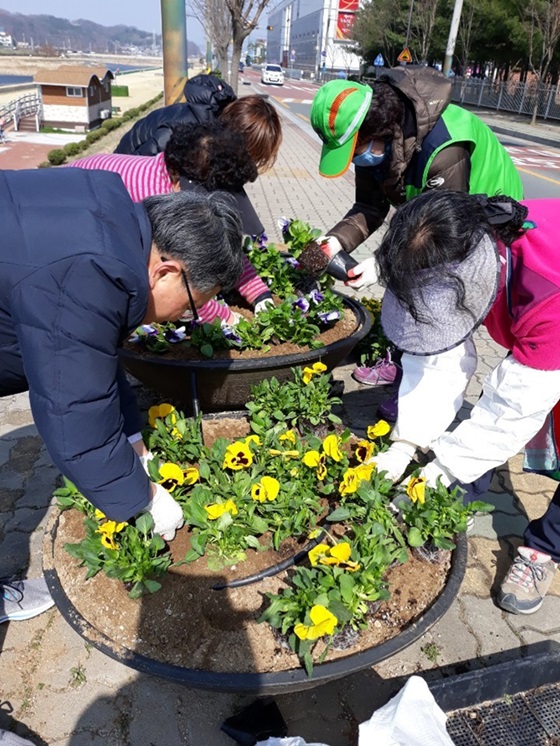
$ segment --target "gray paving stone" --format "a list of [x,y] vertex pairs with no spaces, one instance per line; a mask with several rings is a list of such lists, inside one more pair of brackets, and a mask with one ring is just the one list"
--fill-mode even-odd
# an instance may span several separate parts
[[477,655],[482,657],[519,647],[520,639],[512,630],[504,618],[505,612],[496,607],[491,599],[479,599],[473,596],[463,596],[462,600],[464,611],[464,620],[477,642]]

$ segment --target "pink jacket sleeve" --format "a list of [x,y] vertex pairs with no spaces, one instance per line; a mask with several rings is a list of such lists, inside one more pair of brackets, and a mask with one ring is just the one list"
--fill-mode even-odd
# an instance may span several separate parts
[[245,255],[243,258],[243,270],[240,278],[236,286],[236,288],[243,297],[252,305],[266,298],[271,298],[271,294],[268,287],[258,275],[255,269],[251,264]]

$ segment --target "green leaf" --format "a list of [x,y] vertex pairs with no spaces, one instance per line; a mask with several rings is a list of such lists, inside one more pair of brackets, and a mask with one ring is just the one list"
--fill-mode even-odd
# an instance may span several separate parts
[[491,512],[495,510],[495,505],[481,501],[474,501],[469,503],[467,507],[473,512],[478,512],[483,513]]
[[157,592],[161,587],[161,583],[158,582],[154,580],[149,579],[145,579],[144,582],[145,587],[148,592],[151,593]]
[[201,354],[207,358],[211,358],[213,355],[214,350],[213,349],[212,345],[206,343],[201,345],[200,350]]
[[135,521],[136,527],[141,533],[146,534],[153,530],[154,526],[154,520],[152,516],[149,512],[145,512],[138,516]]
[[415,527],[409,529],[407,536],[407,540],[410,546],[415,547],[422,546],[425,542],[419,529]]
[[352,619],[352,612],[348,609],[345,606],[342,602],[335,600],[331,600],[329,604],[329,609],[336,617],[341,626],[348,622]]
[[336,509],[331,513],[327,517],[327,521],[332,522],[338,522],[346,520],[351,517],[351,513],[349,509],[345,507],[341,507]]
[[260,549],[260,545],[259,541],[256,537],[252,535],[248,535],[245,539],[247,545],[257,550]]

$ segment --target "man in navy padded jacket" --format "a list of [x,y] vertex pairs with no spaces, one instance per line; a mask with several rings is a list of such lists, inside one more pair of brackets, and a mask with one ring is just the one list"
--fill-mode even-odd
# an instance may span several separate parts
[[76,169],[0,171],[0,396],[6,396],[28,390],[34,420],[55,465],[109,519],[125,521],[141,511],[151,511],[157,532],[170,541],[182,522],[182,510],[169,493],[149,480],[143,463],[149,456],[139,435],[142,424],[132,393],[118,364],[117,349],[139,324],[176,319],[204,303],[219,290],[233,287],[242,270],[241,229],[238,214],[225,195],[180,192],[151,198],[134,205],[117,173]]

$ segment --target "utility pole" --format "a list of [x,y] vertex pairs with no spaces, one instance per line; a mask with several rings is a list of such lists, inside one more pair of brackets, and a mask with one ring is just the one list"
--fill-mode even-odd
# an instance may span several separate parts
[[186,13],[184,0],[161,0],[163,61],[164,75],[165,105],[177,103],[184,101],[183,87],[187,77],[187,64]]
[[456,41],[460,22],[463,3],[463,0],[455,0],[454,9],[449,34],[445,58],[442,71],[444,75],[448,76],[451,69]]

